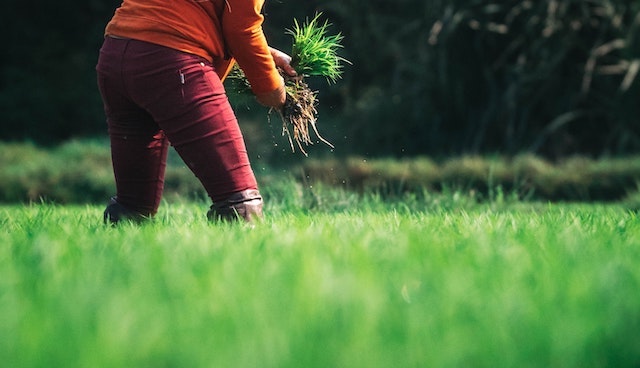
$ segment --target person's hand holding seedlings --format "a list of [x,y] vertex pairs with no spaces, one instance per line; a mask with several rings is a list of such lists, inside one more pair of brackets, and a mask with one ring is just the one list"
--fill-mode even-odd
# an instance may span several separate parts
[[[289,138],[289,142],[294,152],[294,141],[302,153],[306,155],[303,145],[311,145],[313,141],[309,133],[309,127],[314,132],[318,140],[333,148],[332,144],[324,139],[318,132],[316,126],[317,107],[318,101],[316,91],[312,91],[305,81],[305,77],[324,76],[329,84],[335,83],[342,75],[342,62],[349,63],[349,61],[339,56],[336,52],[342,47],[341,42],[343,37],[340,33],[332,35],[328,34],[329,21],[320,22],[321,13],[317,13],[314,18],[301,24],[294,18],[294,27],[285,32],[293,37],[292,57],[272,47],[268,48],[283,82],[283,91],[279,88],[274,91],[256,96],[260,104],[277,109],[283,124],[283,134]],[[238,92],[247,93],[251,92],[251,87],[243,70],[239,67],[234,67],[228,78],[234,81]]]
[[272,47],[271,46],[270,51],[275,63],[276,67],[284,71],[285,75],[292,79],[298,76],[297,72],[291,64],[292,60],[292,57],[285,53]]
[[[286,100],[286,94],[284,78],[280,87],[273,91],[256,95],[256,98],[259,103],[267,107],[271,107],[277,109],[278,111],[282,110]],[[285,53],[274,48],[270,47],[270,51],[277,68],[283,71],[286,77],[291,77],[292,80],[298,75],[294,68],[290,65],[292,58]]]

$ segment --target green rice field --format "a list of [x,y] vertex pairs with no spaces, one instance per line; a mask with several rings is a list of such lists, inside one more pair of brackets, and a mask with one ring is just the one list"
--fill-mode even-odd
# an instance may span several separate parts
[[273,198],[266,204],[267,219],[253,228],[238,224],[210,224],[205,221],[206,202],[165,201],[156,220],[142,225],[105,226],[101,223],[102,205],[0,205],[0,365],[4,367],[597,367],[640,367],[640,219],[637,213],[614,205],[527,203],[458,205],[453,197],[438,202],[422,200],[389,202],[378,198],[337,196],[312,208]]

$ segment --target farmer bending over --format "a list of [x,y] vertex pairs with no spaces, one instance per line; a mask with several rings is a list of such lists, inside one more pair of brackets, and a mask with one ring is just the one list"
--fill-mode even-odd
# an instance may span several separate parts
[[124,0],[106,27],[104,40],[97,65],[98,84],[106,114],[117,193],[110,201],[104,213],[105,223],[116,223],[122,219],[141,220],[156,215],[162,195],[168,146],[172,145],[186,164],[201,182],[213,203],[207,215],[210,220],[241,218],[250,222],[262,217],[262,200],[236,117],[228,101],[222,82],[236,61],[243,70],[258,101],[264,106],[281,109],[285,101],[284,81],[277,70],[278,66],[291,76],[295,75],[288,55],[269,47],[262,30],[263,17],[260,12],[265,0]]

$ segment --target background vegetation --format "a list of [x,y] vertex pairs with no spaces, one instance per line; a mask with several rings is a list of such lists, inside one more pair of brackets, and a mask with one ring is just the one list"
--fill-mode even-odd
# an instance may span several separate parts
[[[292,26],[294,18],[303,19],[320,10],[333,25],[332,31],[344,33],[344,56],[354,64],[345,68],[345,78],[329,88],[319,83],[321,111],[319,129],[337,147],[333,155],[396,156],[500,153],[510,155],[525,152],[556,158],[574,154],[601,155],[624,155],[637,152],[640,147],[640,115],[638,70],[640,66],[640,0],[526,0],[492,1],[488,0],[382,1],[341,0],[305,1],[268,0],[265,8],[267,33],[272,45],[287,50],[292,42],[284,30]],[[52,144],[74,137],[105,136],[104,118],[95,82],[94,67],[105,24],[120,1],[39,1],[26,3],[16,0],[6,0],[0,28],[4,34],[17,35],[4,40],[0,56],[0,139]],[[260,141],[271,143],[278,127],[269,129],[265,110],[247,101],[235,101],[247,132]],[[272,148],[260,154],[268,159],[286,159],[291,156]],[[326,153],[325,147],[318,147],[316,155]]]
[[[335,198],[334,189],[345,196],[375,195],[385,200],[406,200],[411,202],[418,198],[429,198],[443,194],[460,195],[473,202],[546,201],[596,201],[621,202],[631,209],[640,209],[640,156],[631,156],[622,158],[592,159],[584,157],[571,157],[553,162],[526,153],[515,157],[497,156],[482,157],[470,155],[437,160],[422,156],[400,159],[352,157],[340,160],[332,159],[307,159],[296,163],[274,164],[258,159],[253,164],[263,192],[269,201],[293,196],[303,207],[316,208],[325,206],[328,200],[325,191],[329,191],[329,198],[342,202],[340,198]],[[90,141],[73,141],[48,149],[31,144],[11,143],[0,143],[0,202],[12,203],[45,201],[59,203],[104,203],[115,191],[108,144],[103,140]],[[175,153],[171,150],[165,180],[165,195],[170,200],[182,199],[203,200],[206,194],[197,180]]]

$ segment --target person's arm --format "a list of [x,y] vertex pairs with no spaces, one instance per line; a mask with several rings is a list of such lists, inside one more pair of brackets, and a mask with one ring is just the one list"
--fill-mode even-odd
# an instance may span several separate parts
[[[256,94],[256,98],[259,103],[265,106],[281,108],[284,103],[286,98],[284,84],[282,87],[270,92]],[[290,65],[291,61],[291,57],[285,53],[274,48],[270,48],[271,54],[274,60],[276,67],[283,70],[289,77],[295,78],[298,75],[294,68]]]
[[277,50],[270,48],[263,33],[262,26],[264,18],[261,12],[264,0],[228,0],[222,19],[222,27],[227,46],[235,59],[245,74],[258,101],[263,105],[278,108],[282,108],[286,97],[283,79],[276,67],[280,67],[289,74],[292,69],[289,64],[290,60],[287,55]]

